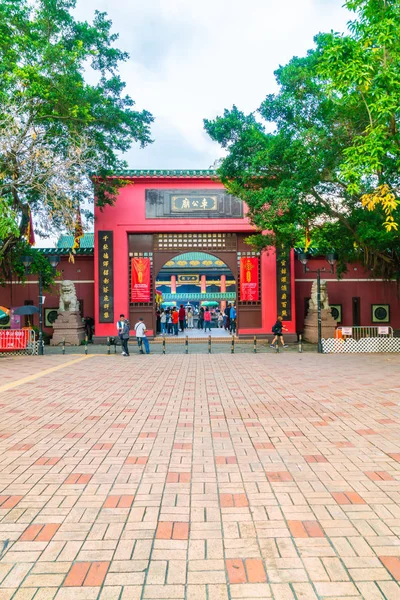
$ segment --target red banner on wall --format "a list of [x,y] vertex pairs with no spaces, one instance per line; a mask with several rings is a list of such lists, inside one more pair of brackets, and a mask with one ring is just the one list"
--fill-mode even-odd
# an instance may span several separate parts
[[150,258],[131,258],[131,302],[150,302],[151,293],[150,292]]
[[240,301],[259,301],[259,259],[256,257],[252,258],[248,257],[242,257],[240,260]]

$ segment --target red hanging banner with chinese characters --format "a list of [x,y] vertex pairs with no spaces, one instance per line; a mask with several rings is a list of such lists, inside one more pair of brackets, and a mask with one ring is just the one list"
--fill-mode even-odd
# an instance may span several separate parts
[[131,278],[132,282],[131,287],[131,302],[150,302],[150,258],[131,258]]
[[259,301],[259,258],[242,257],[240,260],[240,301]]

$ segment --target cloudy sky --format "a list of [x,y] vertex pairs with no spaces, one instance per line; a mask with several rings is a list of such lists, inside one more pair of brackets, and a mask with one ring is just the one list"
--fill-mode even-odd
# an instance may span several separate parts
[[345,31],[349,15],[342,6],[343,0],[77,0],[76,16],[80,19],[91,20],[95,9],[107,12],[120,36],[119,47],[129,52],[131,58],[121,67],[121,76],[127,84],[127,90],[139,109],[145,108],[153,114],[156,120],[152,129],[154,143],[145,149],[132,148],[126,157],[131,169],[197,169],[210,168],[221,153],[219,146],[210,140],[203,130],[203,119],[215,117],[234,104],[244,111],[251,111],[258,107],[266,94],[276,90],[273,72],[280,64],[284,64],[294,55],[303,55],[313,44],[313,36],[320,31]]

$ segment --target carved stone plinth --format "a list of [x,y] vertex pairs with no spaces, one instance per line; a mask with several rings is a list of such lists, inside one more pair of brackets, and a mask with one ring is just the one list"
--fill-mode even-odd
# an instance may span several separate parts
[[69,345],[80,345],[85,336],[84,324],[82,323],[82,319],[79,312],[73,312],[65,311],[59,313],[57,318],[53,324],[54,331],[50,344],[53,345],[63,344],[62,343],[65,338],[65,343]]
[[[310,308],[304,322],[304,340],[311,343],[318,343],[318,309]],[[337,324],[334,318],[332,317],[330,309],[321,309],[322,339],[333,338],[335,329]]]

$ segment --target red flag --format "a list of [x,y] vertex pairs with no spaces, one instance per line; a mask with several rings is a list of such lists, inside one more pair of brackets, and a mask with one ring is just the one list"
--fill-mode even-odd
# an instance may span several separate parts
[[80,208],[78,207],[76,215],[76,218],[74,232],[74,243],[72,247],[73,250],[77,248],[80,248],[80,241],[84,234],[83,230],[81,217]]
[[35,245],[35,236],[34,232],[32,215],[30,207],[28,205],[28,216],[29,220],[27,226],[25,237],[31,247]]

